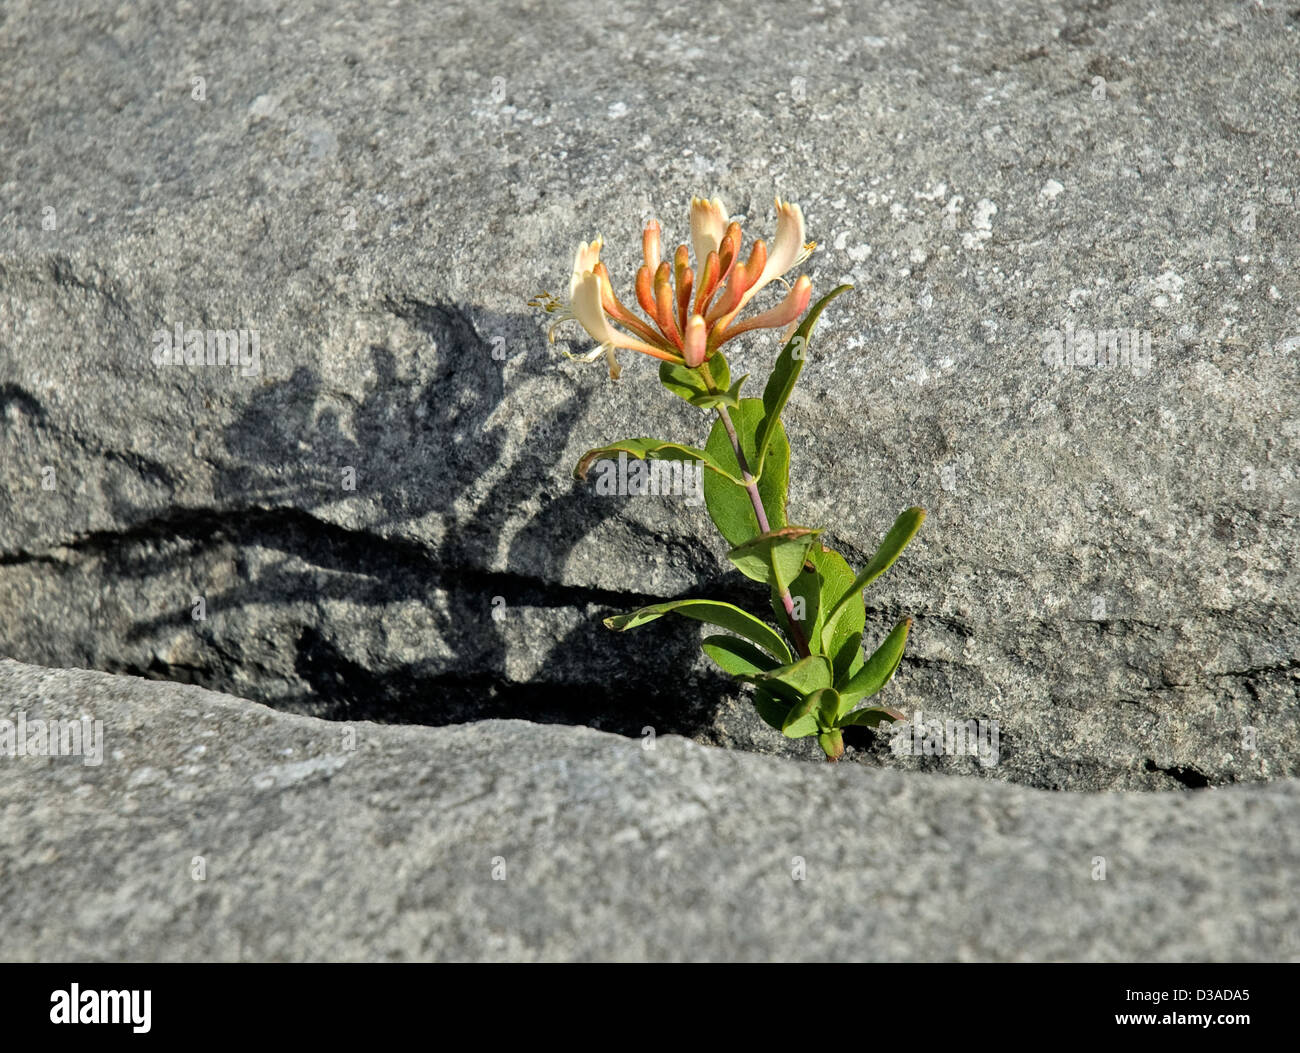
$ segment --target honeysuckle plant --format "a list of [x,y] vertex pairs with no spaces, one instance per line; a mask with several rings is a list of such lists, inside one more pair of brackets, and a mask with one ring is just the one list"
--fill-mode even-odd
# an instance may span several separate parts
[[[616,350],[637,351],[659,360],[659,380],[671,394],[717,416],[703,447],[648,437],[622,439],[587,451],[574,471],[583,480],[593,462],[622,453],[640,459],[690,461],[702,466],[704,499],[711,518],[730,548],[726,555],[740,572],[768,587],[775,626],[731,603],[705,599],[676,600],[609,617],[604,624],[618,632],[635,628],[671,613],[725,630],[702,640],[702,650],[725,672],[755,687],[754,702],[761,719],[793,739],[815,735],[828,760],[837,761],[844,752],[843,729],[904,719],[894,708],[870,702],[894,676],[913,620],[904,617],[869,655],[863,645],[865,614],[864,590],[893,564],[920,528],[926,512],[910,507],[900,514],[869,561],[858,571],[823,541],[824,528],[791,524],[787,515],[791,451],[781,417],[805,363],[814,325],[827,303],[851,287],[838,285],[810,307],[813,286],[808,276],[786,277],[812,253],[799,206],[776,199],[777,224],[771,247],[757,239],[742,260],[742,231],[719,200],[693,199],[690,220],[693,253],[682,243],[669,261],[662,256],[660,225],[652,219],[645,227],[634,293],[643,316],[628,309],[613,291],[599,238],[578,247],[566,301],[544,294],[532,302],[556,316],[555,325],[575,320],[598,344],[583,360],[606,359],[612,379],[620,376]],[[761,329],[780,329],[782,346],[760,398],[741,397],[748,374],[733,381],[722,347],[735,337]],[[742,314],[761,289],[779,280],[787,291],[777,304],[746,317]]]

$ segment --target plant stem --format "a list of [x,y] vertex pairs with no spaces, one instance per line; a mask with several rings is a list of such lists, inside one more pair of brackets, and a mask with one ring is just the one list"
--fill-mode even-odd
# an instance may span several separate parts
[[[761,533],[769,533],[770,525],[754,477],[750,471],[733,423],[725,405],[720,404],[715,407],[727,433],[745,482],[745,487],[750,497]],[[802,628],[795,617],[793,599],[787,587],[776,582],[778,593],[787,616],[792,640],[800,657],[809,657],[810,650]],[[712,378],[708,374],[708,366],[701,366],[701,372],[710,388],[714,388]]]

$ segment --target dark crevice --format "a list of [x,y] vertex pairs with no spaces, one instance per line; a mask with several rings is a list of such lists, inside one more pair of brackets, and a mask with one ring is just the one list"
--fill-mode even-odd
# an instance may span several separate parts
[[[332,644],[311,627],[304,627],[299,635],[295,670],[305,689],[296,694],[258,700],[280,711],[302,713],[326,720],[440,726],[494,719],[516,719],[591,728],[638,739],[646,726],[653,726],[658,734],[675,734],[713,741],[703,715],[682,708],[676,695],[651,695],[639,698],[637,707],[626,706],[626,690],[608,682],[522,683],[486,671],[412,671],[377,672],[342,656]],[[156,659],[146,666],[112,660],[103,664],[105,672],[190,685],[247,698],[255,692],[240,692],[231,685],[232,670],[181,663],[163,663]],[[728,687],[721,677],[710,676],[697,681],[699,696],[719,697]]]
[[1212,676],[1224,678],[1241,678],[1248,681],[1278,673],[1282,673],[1300,669],[1300,659],[1291,659],[1283,663],[1267,666],[1256,667],[1240,670],[1231,670],[1211,674]]
[[291,507],[228,509],[178,509],[119,530],[91,532],[38,553],[22,551],[0,555],[0,565],[19,565],[27,563],[66,564],[70,562],[62,553],[123,559],[131,547],[171,546],[180,541],[205,546],[227,542],[291,552],[320,569],[383,579],[391,578],[395,572],[416,571],[433,587],[452,587],[509,595],[516,604],[543,607],[565,607],[642,605],[664,601],[665,597],[634,591],[559,584],[511,571],[493,571],[440,565],[422,543],[328,523],[303,510]]
[[[1175,766],[1163,767],[1156,764],[1154,760],[1146,759],[1144,766],[1144,770],[1150,773],[1156,773],[1163,774],[1189,789],[1203,789],[1213,785],[1210,779],[1204,773],[1192,766]],[[1229,782],[1234,781],[1229,777],[1223,781]]]

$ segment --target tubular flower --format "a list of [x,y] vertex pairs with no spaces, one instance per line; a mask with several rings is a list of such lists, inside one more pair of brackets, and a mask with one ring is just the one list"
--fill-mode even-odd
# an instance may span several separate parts
[[777,226],[771,249],[764,240],[755,241],[742,261],[742,234],[739,224],[730,222],[722,200],[695,198],[691,204],[690,221],[694,268],[687,245],[680,244],[669,260],[663,256],[660,224],[652,219],[646,225],[642,240],[643,264],[636,273],[635,297],[645,319],[626,307],[613,292],[606,267],[599,259],[603,239],[580,244],[574,261],[567,304],[545,293],[529,302],[557,316],[549,331],[552,343],[557,325],[576,320],[600,346],[577,358],[588,362],[605,355],[612,379],[620,375],[615,349],[634,350],[671,363],[697,368],[731,338],[758,328],[792,329],[811,301],[811,280],[801,275],[778,305],[740,322],[736,318],[756,293],[806,260],[816,245],[805,241],[804,220],[799,206],[776,198]]

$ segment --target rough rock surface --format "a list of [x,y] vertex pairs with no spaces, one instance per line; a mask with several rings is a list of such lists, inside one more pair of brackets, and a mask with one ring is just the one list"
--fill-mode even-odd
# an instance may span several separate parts
[[1300,788],[1296,781],[1164,794],[1061,794],[990,781],[829,765],[802,765],[660,736],[652,748],[591,729],[495,720],[440,728],[335,723],[283,713],[201,688],[0,661],[0,718],[102,720],[104,763],[87,767],[79,757],[0,757],[0,958],[56,960],[422,959],[605,960],[1296,960],[1300,955]]
[[[527,297],[563,287],[575,244],[602,231],[616,281],[629,281],[640,225],[652,214],[680,238],[690,195],[719,193],[757,235],[770,233],[773,193],[801,202],[820,247],[807,267],[819,289],[849,279],[858,291],[829,310],[788,415],[797,471],[791,513],[861,559],[903,506],[923,504],[931,518],[904,560],[869,594],[869,631],[879,636],[902,611],[917,617],[909,652],[888,701],[938,718],[998,720],[1003,754],[991,775],[1047,788],[1150,788],[1265,780],[1300,771],[1300,618],[1295,567],[1300,376],[1300,21],[1288,5],[1065,3],[753,5],[724,28],[707,5],[483,5],[10,3],[0,13],[0,449],[0,652],[20,660],[184,680],[314,715],[437,723],[500,715],[593,725],[634,735],[645,725],[715,743],[811,756],[775,738],[698,656],[696,628],[658,626],[615,638],[598,616],[657,598],[700,593],[750,602],[700,509],[677,499],[599,499],[569,476],[582,450],[627,433],[702,439],[705,419],[662,395],[648,361],[629,362],[620,383],[556,356]],[[153,365],[154,332],[176,328],[258,331],[260,372]],[[1148,365],[1045,362],[1054,331],[1136,330],[1153,341]],[[922,765],[863,740],[853,754],[876,764]],[[774,349],[756,340],[734,362],[762,375]]]

